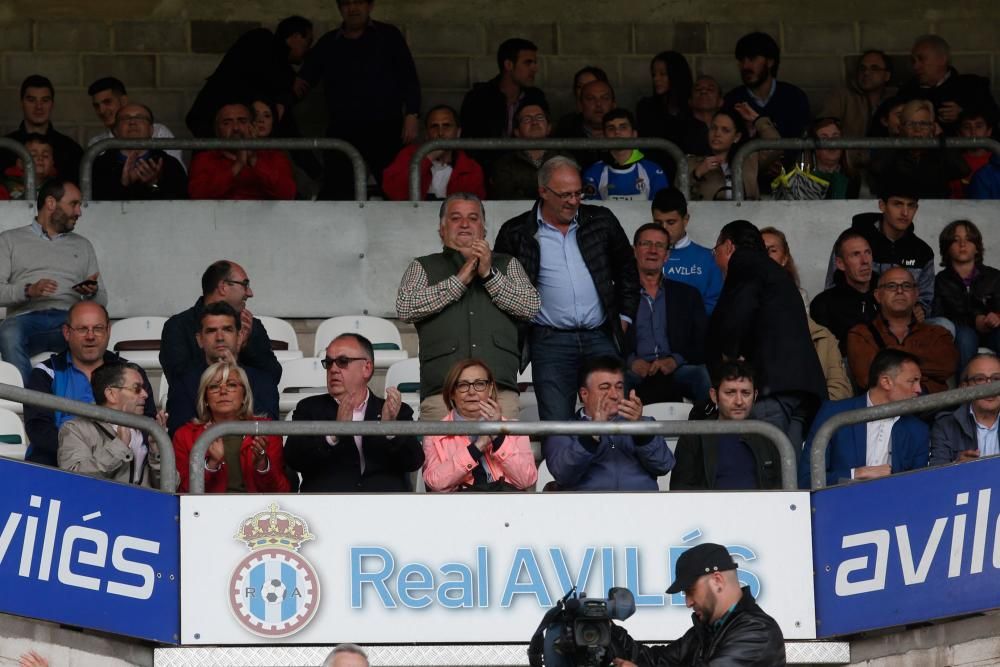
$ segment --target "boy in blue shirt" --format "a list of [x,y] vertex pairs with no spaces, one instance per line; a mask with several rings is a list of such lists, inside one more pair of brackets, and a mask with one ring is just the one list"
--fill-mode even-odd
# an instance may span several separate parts
[[[658,191],[668,186],[667,178],[661,166],[645,158],[642,152],[635,149],[611,150],[603,160],[592,165],[584,171],[583,183],[587,199],[614,200],[651,200]],[[634,126],[634,117],[628,109],[616,108],[606,114],[603,119],[604,138],[634,138],[638,136]]]
[[662,226],[668,233],[672,247],[664,269],[664,277],[693,286],[700,292],[707,314],[711,316],[723,286],[723,276],[715,262],[712,250],[693,242],[686,232],[689,221],[686,198],[676,187],[667,187],[656,193],[651,205],[653,222]]

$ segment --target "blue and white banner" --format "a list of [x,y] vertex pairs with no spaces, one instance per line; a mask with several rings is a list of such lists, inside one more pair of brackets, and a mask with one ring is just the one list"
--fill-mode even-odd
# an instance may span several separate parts
[[182,644],[361,643],[413,643],[527,642],[546,611],[574,585],[590,597],[604,597],[611,586],[627,586],[635,595],[637,611],[624,625],[638,640],[675,640],[692,625],[683,594],[665,595],[679,555],[701,541],[726,544],[739,565],[738,576],[780,624],[787,639],[815,638],[809,530],[809,495],[804,492],[764,492],[760,493],[507,494],[265,495],[210,495],[181,497],[182,571]]
[[865,483],[836,487],[813,494],[813,535],[815,566],[815,589],[818,636],[827,637],[997,608],[1000,598],[1000,457],[914,472]]
[[178,498],[172,495],[98,480],[44,467],[0,459],[0,587],[0,611],[8,613],[174,644],[179,642],[179,559]]

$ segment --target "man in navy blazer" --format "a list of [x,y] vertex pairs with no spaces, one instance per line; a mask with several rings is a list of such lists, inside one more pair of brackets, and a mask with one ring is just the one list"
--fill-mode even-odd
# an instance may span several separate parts
[[663,268],[669,256],[670,238],[664,227],[654,222],[641,225],[634,234],[633,245],[640,278],[638,310],[633,324],[625,333],[629,385],[634,385],[638,396],[644,404],[689,399],[695,402],[707,400],[711,384],[704,360],[704,348],[707,320],[701,295],[695,287],[663,277]]
[[[848,480],[867,480],[928,466],[929,453],[929,430],[924,422],[910,414],[848,426],[837,430],[830,441],[826,453],[826,484],[833,485]],[[921,373],[918,359],[913,355],[899,350],[886,348],[880,351],[874,359],[869,371],[869,389],[864,395],[844,400],[825,402],[818,412],[799,462],[799,487],[810,488],[810,464],[813,439],[824,422],[842,412],[913,398],[920,394]]]

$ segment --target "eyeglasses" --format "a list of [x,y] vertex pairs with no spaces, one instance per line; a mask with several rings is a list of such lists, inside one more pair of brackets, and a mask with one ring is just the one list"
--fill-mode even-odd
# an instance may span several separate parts
[[904,124],[905,127],[919,129],[928,129],[934,126],[934,121],[906,121]]
[[137,395],[143,392],[145,388],[143,384],[139,383],[136,383],[132,385],[112,385],[113,388],[128,390],[132,392]]
[[890,292],[906,292],[914,290],[916,286],[913,282],[905,282],[899,283],[893,282],[889,282],[880,286],[880,288]]
[[108,333],[108,325],[98,325],[91,327],[82,326],[74,327],[68,327],[70,331],[71,331],[78,335],[83,336],[88,335],[103,336]]
[[248,278],[241,281],[237,281],[229,279],[225,279],[222,281],[228,284],[238,285],[242,286],[246,290],[250,290],[250,279]]
[[718,242],[711,250],[712,254],[715,255],[719,247],[722,246],[726,243],[727,243],[728,239],[726,239]]
[[368,361],[367,357],[350,357],[342,355],[335,358],[327,357],[321,360],[321,364],[323,368],[329,370],[334,364],[340,369],[346,369],[352,361]]
[[134,121],[142,123],[152,123],[152,119],[148,116],[144,115],[127,115],[121,116],[118,120],[123,123]]
[[473,381],[460,381],[456,383],[455,390],[459,393],[468,393],[472,388],[477,392],[484,392],[490,385],[490,381],[482,379],[478,379]]
[[874,65],[869,66],[863,65],[858,65],[858,72],[873,73],[877,73],[887,71],[887,68],[885,67]]
[[224,383],[217,383],[209,384],[206,389],[208,393],[216,394],[220,393],[224,388],[228,394],[230,392],[235,392],[243,388],[243,386],[240,382],[233,380],[229,380]]
[[523,125],[531,123],[542,123],[547,121],[547,117],[543,114],[538,114],[534,115],[523,115],[518,119],[519,124]]
[[582,199],[586,193],[582,190],[567,192],[558,192],[546,186],[542,186],[547,190],[564,202],[567,202],[574,198],[578,200]]
[[656,242],[649,240],[644,240],[637,243],[638,247],[645,249],[652,248],[659,250],[664,250],[669,248],[670,244],[666,242]]
[[1000,382],[1000,373],[996,373],[988,376],[984,374],[979,374],[968,377],[963,380],[965,384],[976,385],[981,385],[991,383]]

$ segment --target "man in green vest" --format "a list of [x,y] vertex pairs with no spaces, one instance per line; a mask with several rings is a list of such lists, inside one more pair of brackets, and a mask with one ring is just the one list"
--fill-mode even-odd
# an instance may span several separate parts
[[421,382],[420,420],[428,421],[441,420],[447,412],[441,393],[445,378],[455,362],[472,357],[485,361],[495,375],[502,415],[510,420],[518,418],[519,404],[516,378],[519,366],[518,323],[530,321],[540,309],[540,297],[517,260],[507,255],[494,254],[485,238],[485,211],[479,197],[468,193],[454,193],[441,205],[439,233],[444,247],[441,252],[415,259],[406,270],[397,293],[396,308],[399,320],[414,323],[418,332]]

